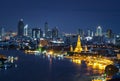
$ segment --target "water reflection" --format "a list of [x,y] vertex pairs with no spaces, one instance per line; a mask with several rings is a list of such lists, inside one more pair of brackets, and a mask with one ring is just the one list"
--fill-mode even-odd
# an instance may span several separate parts
[[[85,74],[83,73],[85,73],[86,76],[95,75],[100,75],[104,73],[104,69],[106,65],[101,65],[103,64],[98,63],[98,61],[92,61],[95,60],[96,57],[90,58],[92,57],[87,57],[87,58],[84,56],[79,58],[77,57],[72,57],[69,59],[71,62],[76,64],[80,66],[76,66],[79,68],[82,68],[81,73]],[[44,60],[45,59],[47,58],[49,61],[49,71],[51,72],[52,65],[52,61],[55,60],[64,60],[64,56],[63,56],[60,54],[55,55],[53,54],[42,54],[38,53],[40,54],[36,53],[38,54],[34,53],[29,53],[31,54],[39,56],[42,56]]]
[[[30,55],[28,55],[30,53],[28,53],[26,53],[28,56],[32,56],[31,55],[33,56],[34,55],[36,57],[40,57],[45,61],[47,61],[43,64],[48,64],[47,66],[48,70],[46,75],[47,79],[50,79],[47,81],[86,81],[90,80],[91,76],[93,76],[100,75],[104,73],[104,69],[107,64],[113,64],[111,63],[113,62],[108,59],[102,57],[96,58],[98,57],[84,56],[79,56],[79,57],[77,56],[73,57],[75,56],[69,57],[64,57],[63,55],[59,54],[52,54],[46,53],[48,54],[35,53],[31,53],[30,54]],[[40,60],[42,59],[38,59],[38,61]]]
[[[76,64],[81,65],[81,68],[84,68],[86,69],[86,75],[100,75],[104,73],[104,69],[102,68],[101,70],[101,67],[105,67],[101,65],[100,67],[98,64],[94,63],[90,64],[90,63],[85,61],[78,58],[73,58],[75,59],[70,59],[71,61],[72,62]],[[83,70],[84,69],[82,69],[82,70]]]
[[[26,54],[20,51],[21,52],[17,51],[12,51],[8,53],[15,56],[18,55],[19,59],[17,61],[15,60],[10,62],[14,62],[11,64],[16,64],[18,65],[13,65],[17,67],[16,69],[11,69],[7,70],[5,76],[3,72],[0,72],[0,77],[1,75],[0,81],[10,81],[8,80],[13,81],[88,81],[90,80],[90,76],[92,76],[93,72],[93,68],[89,67],[85,61],[84,60],[76,61],[79,63],[72,62],[72,60],[67,58],[59,56],[60,55],[53,55],[41,54],[35,55],[37,54]],[[12,59],[13,59],[13,57],[9,58]],[[7,55],[9,54],[5,52]],[[77,60],[79,60],[78,58]],[[71,60],[71,62],[69,61]],[[9,78],[6,78],[7,77]]]
[[5,70],[9,68],[13,67],[17,68],[17,64],[13,63],[18,60],[18,57],[8,56],[9,57],[1,58],[0,59],[0,69],[5,69]]

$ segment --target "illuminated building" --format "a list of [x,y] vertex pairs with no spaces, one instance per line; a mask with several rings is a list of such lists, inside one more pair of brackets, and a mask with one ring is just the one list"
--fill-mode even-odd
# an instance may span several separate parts
[[78,33],[83,39],[84,35],[84,31],[82,29],[78,29]]
[[102,36],[102,30],[101,26],[98,26],[96,30],[96,36]]
[[58,38],[58,31],[57,27],[56,27],[52,29],[52,38]]
[[5,32],[4,27],[1,27],[0,30],[0,40],[3,40],[5,35]]
[[85,44],[84,51],[84,52],[88,52],[88,49],[86,45]]
[[18,21],[18,36],[24,36],[24,26],[23,19],[20,19],[19,23]]
[[39,44],[39,46],[43,47],[48,45],[48,41],[42,38],[41,37]]
[[32,28],[28,28],[28,36],[31,37],[32,37]]
[[[82,48],[81,43],[80,35],[78,35],[77,43],[75,48],[74,51],[72,45],[70,45],[70,51],[67,53],[70,55],[77,54],[81,54],[89,53],[88,49],[86,45],[85,44],[84,49]],[[83,52],[84,52],[85,53],[83,53]]]
[[47,37],[45,38],[52,38],[52,32],[49,28],[47,32]]
[[70,51],[73,52],[73,48],[71,44],[70,47]]
[[108,29],[106,33],[108,38],[111,38],[112,36],[112,30],[110,29]]
[[90,38],[91,34],[91,30],[88,30],[88,35]]
[[25,25],[24,28],[24,36],[28,36],[28,25]]
[[33,29],[32,30],[32,37],[35,39],[40,39],[43,35],[43,33],[41,29],[39,28],[35,28]]
[[117,59],[119,59],[120,61],[120,54],[117,54]]
[[81,53],[83,49],[82,50],[81,44],[80,35],[78,35],[78,38],[76,47],[74,51],[74,52],[78,52]]

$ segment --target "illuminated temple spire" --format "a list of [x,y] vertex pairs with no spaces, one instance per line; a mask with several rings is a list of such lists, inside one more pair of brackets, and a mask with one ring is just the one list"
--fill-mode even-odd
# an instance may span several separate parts
[[70,45],[70,51],[73,52],[73,47],[74,46]]
[[85,45],[84,50],[84,52],[87,52],[88,50],[87,45]]
[[78,52],[81,53],[82,49],[81,44],[80,35],[78,35],[78,38],[76,47],[74,51],[74,52]]

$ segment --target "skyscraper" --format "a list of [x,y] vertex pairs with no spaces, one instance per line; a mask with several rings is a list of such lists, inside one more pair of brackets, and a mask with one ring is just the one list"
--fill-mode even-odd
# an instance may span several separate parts
[[108,38],[111,38],[112,36],[112,30],[111,29],[107,29],[107,30],[106,34]]
[[24,28],[24,36],[28,36],[28,25],[25,25]]
[[49,23],[45,22],[44,29],[45,33],[45,37],[49,36],[48,35],[48,24]]
[[39,28],[33,28],[32,31],[32,37],[36,39],[38,39],[42,37],[43,35],[43,33],[41,29]]
[[82,29],[78,29],[78,35],[80,35],[83,39],[84,37],[84,31]]
[[90,38],[91,34],[91,30],[89,29],[87,30],[88,34],[87,36],[89,36]]
[[102,36],[102,30],[101,26],[98,26],[96,30],[96,36]]
[[1,27],[0,30],[0,40],[4,40],[3,39],[5,35],[5,32],[4,27]]
[[18,21],[18,36],[24,36],[24,26],[23,19],[20,19],[19,23]]
[[47,33],[47,35],[48,33],[47,38],[52,38],[52,30],[48,29]]
[[57,27],[56,27],[52,29],[52,38],[58,38],[58,31]]
[[28,36],[31,37],[32,37],[32,28],[28,27]]

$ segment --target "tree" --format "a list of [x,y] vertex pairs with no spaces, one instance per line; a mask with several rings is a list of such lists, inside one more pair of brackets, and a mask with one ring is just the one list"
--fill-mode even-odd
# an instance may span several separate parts
[[107,67],[106,65],[105,72],[108,76],[112,76],[118,72],[119,70],[116,66],[112,65],[108,65]]

